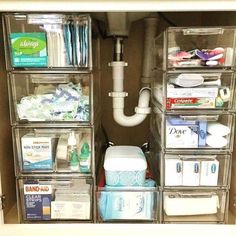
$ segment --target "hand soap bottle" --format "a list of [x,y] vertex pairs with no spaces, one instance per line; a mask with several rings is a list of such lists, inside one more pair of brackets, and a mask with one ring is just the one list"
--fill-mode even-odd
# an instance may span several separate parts
[[90,157],[89,144],[85,141],[82,146],[81,149],[80,155],[79,158],[80,171],[83,172],[87,172],[89,170],[90,162]]
[[69,136],[68,141],[68,159],[70,167],[71,170],[73,171],[77,171],[79,168],[78,154],[76,142],[76,139],[74,131],[72,131]]

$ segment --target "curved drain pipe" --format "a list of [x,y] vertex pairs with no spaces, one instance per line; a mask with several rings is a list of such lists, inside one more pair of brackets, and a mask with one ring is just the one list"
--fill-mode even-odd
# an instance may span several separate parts
[[[151,108],[149,107],[150,97],[150,88],[146,87],[142,88],[139,93],[139,98],[138,105],[135,109],[135,114],[131,116],[126,116],[124,113],[124,100],[128,93],[124,91],[123,83],[124,81],[124,67],[128,65],[127,63],[123,61],[123,51],[122,38],[117,37],[115,43],[114,61],[108,64],[112,67],[113,88],[113,92],[108,93],[113,99],[113,115],[114,119],[119,125],[127,127],[131,127],[136,126],[143,122],[147,116],[147,115],[151,113]],[[143,64],[144,62],[143,68],[142,79],[150,77],[150,72],[151,68],[150,63],[151,59],[146,57],[150,57],[151,55],[149,51],[151,47],[153,39],[156,33],[156,27],[158,19],[154,20],[146,20],[145,22],[147,29],[145,32],[144,55]],[[148,84],[147,80],[144,79],[143,84]]]

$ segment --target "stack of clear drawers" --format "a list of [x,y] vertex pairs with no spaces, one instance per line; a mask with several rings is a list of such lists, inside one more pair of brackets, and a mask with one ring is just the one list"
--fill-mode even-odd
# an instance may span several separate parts
[[[66,221],[81,222],[94,222],[95,218],[94,200],[95,168],[95,152],[100,153],[95,148],[100,128],[99,113],[99,72],[95,64],[92,68],[92,43],[97,40],[92,39],[91,19],[89,15],[69,14],[49,14],[5,14],[3,17],[5,29],[5,41],[6,63],[8,74],[8,86],[15,166],[15,172],[17,187],[19,220],[23,223],[36,222]],[[96,105],[96,114],[93,110]]]
[[231,161],[232,157],[235,117],[235,74],[234,70],[235,62],[235,37],[236,29],[232,27],[193,28],[175,27],[170,27],[155,39],[154,50],[154,78],[152,84],[152,97],[153,111],[151,121],[151,153],[159,181],[162,197],[160,218],[162,223],[227,223],[228,203],[228,195],[230,184]]

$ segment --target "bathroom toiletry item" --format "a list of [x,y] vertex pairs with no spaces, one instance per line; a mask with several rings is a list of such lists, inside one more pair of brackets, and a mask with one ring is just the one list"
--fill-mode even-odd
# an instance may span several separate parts
[[186,216],[214,214],[216,214],[218,210],[219,206],[219,199],[217,195],[213,193],[211,194],[205,193],[192,194],[188,193],[184,194],[180,193],[175,193],[171,194],[165,195],[163,200],[164,202],[164,210],[167,216]]
[[225,51],[225,60],[224,65],[227,66],[231,66],[232,65],[234,52],[233,48],[227,47]]
[[81,172],[85,172],[89,170],[90,162],[90,154],[89,145],[87,141],[85,141],[82,146],[81,149],[81,151],[79,157],[79,162],[80,170]]
[[198,143],[199,147],[204,147],[206,144],[207,127],[207,122],[205,121],[199,121],[199,125],[198,136]]
[[209,135],[206,136],[206,144],[210,146],[212,148],[222,148],[226,146],[227,146],[228,142],[226,138],[220,136],[214,135],[209,134]]
[[147,166],[146,159],[142,151],[139,147],[133,146],[112,146],[107,149],[105,155],[104,165],[105,173],[106,184],[113,186],[140,186],[144,185]]
[[77,171],[79,169],[78,154],[76,142],[76,138],[75,133],[73,130],[69,135],[68,142],[68,155],[67,153],[68,159],[69,164],[70,162],[70,167],[72,171]]
[[43,220],[50,220],[51,216],[50,217],[51,213],[51,200],[47,197],[43,197],[42,202],[42,216]]
[[57,160],[67,161],[67,157],[68,149],[67,151],[68,145],[68,139],[69,135],[67,134],[61,134],[58,141],[57,145],[56,154],[56,160],[59,161]]
[[223,107],[224,106],[224,102],[220,96],[217,96],[215,100],[215,106],[218,107]]
[[230,99],[230,89],[227,87],[223,88],[222,87],[219,91],[220,96],[223,101],[224,102],[228,102]]
[[51,204],[52,196],[52,186],[47,184],[40,184],[39,181],[33,180],[28,180],[24,182],[24,198],[25,216],[26,220],[50,220],[51,216],[50,208]]
[[178,109],[176,108],[182,109],[199,108],[199,109],[206,108],[215,108],[215,98],[199,98],[192,97],[188,98],[167,98],[166,101],[166,108],[169,109]]
[[53,140],[52,136],[37,136],[33,133],[29,133],[21,137],[22,159],[22,166],[23,170],[52,170],[53,168],[53,152],[52,154],[53,146]]
[[138,187],[114,187],[106,186],[102,192],[101,190],[101,194],[98,200],[98,208],[100,215],[103,220],[152,220],[153,218],[155,199],[155,192],[152,191],[156,188]]
[[179,86],[182,87],[195,87],[200,85],[204,82],[204,78],[199,74],[180,74],[180,75],[174,78],[171,78],[170,77],[169,82]]
[[79,167],[78,154],[76,149],[75,148],[72,152],[71,150],[70,163],[70,167],[72,171],[78,171],[79,169]]
[[199,186],[200,174],[200,162],[198,161],[194,161],[184,160],[183,163],[183,177],[182,182],[183,186]]
[[205,80],[202,85],[205,86],[219,86],[217,87],[221,86],[221,79],[218,79],[214,80]]
[[11,33],[10,35],[11,51],[11,62],[13,67],[46,67],[48,64],[47,49],[46,34],[43,32],[32,32],[30,33]]
[[216,98],[218,94],[218,87],[201,87],[189,88],[169,87],[168,85],[167,90],[167,97],[170,98]]
[[206,160],[208,161],[201,161],[201,168],[200,181],[200,185],[203,186],[217,186],[218,182],[219,165],[219,161],[217,160],[210,161]]
[[[166,122],[166,147],[169,148],[197,148],[198,146],[198,124],[194,121],[186,121],[181,119],[175,118],[177,119],[168,119]],[[176,125],[171,125],[174,124]]]
[[165,161],[165,186],[178,186],[182,185],[182,176],[183,172],[182,160],[176,159],[170,159],[166,158]]
[[207,132],[212,135],[217,136],[225,136],[229,134],[230,134],[230,129],[229,127],[222,124],[218,122],[208,122],[207,127]]

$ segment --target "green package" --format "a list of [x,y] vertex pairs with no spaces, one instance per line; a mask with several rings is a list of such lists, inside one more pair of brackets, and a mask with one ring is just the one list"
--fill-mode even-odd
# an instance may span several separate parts
[[48,62],[47,51],[46,34],[43,32],[36,32],[34,33],[11,33],[10,35],[11,49],[12,50],[11,57],[12,66],[15,67],[47,67]]

